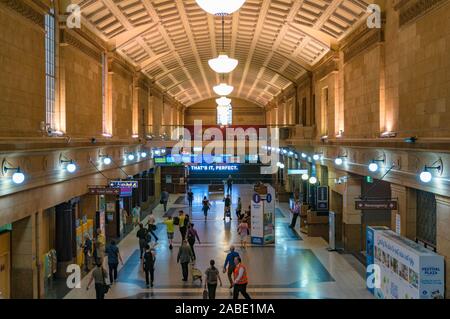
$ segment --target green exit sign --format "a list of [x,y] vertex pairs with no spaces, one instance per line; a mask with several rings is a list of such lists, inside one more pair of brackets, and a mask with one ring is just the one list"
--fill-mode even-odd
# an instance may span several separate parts
[[366,176],[366,182],[369,183],[373,183],[373,177],[369,176]]

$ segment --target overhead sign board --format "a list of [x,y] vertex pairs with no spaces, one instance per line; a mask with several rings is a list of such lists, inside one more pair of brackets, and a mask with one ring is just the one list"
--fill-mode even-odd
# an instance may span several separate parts
[[308,174],[308,170],[304,169],[288,169],[288,175],[301,175]]
[[231,171],[239,171],[239,166],[237,165],[199,165],[195,166],[191,166],[189,167],[191,171],[196,172],[202,171],[205,172],[212,172]]
[[120,188],[102,187],[98,186],[100,187],[89,187],[88,192],[89,195],[119,195],[121,194],[121,190]]
[[138,181],[111,181],[110,183],[110,187],[113,188],[138,188]]
[[355,209],[360,210],[398,210],[398,205],[397,201],[385,200],[359,200],[355,201]]

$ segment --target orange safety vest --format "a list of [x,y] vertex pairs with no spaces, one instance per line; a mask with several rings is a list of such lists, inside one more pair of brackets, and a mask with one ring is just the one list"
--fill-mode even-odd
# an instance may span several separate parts
[[243,274],[241,278],[237,283],[238,284],[247,284],[248,282],[248,280],[246,268],[244,265],[240,264],[239,265],[235,267],[234,272],[234,278],[236,279],[239,275],[240,268],[243,268],[244,270]]

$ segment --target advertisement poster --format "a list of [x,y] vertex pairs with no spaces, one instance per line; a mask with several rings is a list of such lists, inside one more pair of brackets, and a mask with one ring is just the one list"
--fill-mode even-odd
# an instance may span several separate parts
[[380,287],[374,289],[374,295],[380,299],[440,299],[444,298],[444,258],[441,256],[389,230],[374,232],[374,263],[380,267]]
[[263,204],[260,194],[254,193],[251,203],[251,242],[254,244],[260,244],[260,245],[264,244],[264,236],[263,213]]
[[263,198],[264,208],[264,244],[271,244],[275,242],[275,191],[273,187],[267,184],[268,190],[268,194]]

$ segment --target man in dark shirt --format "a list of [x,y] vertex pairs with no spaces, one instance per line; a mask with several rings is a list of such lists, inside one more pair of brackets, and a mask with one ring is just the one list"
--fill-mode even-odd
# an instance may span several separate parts
[[189,191],[187,194],[188,201],[189,205],[189,207],[192,207],[194,196],[194,194],[190,188]]
[[227,180],[227,193],[230,194],[231,194],[232,190],[232,185],[233,183],[231,175],[230,174]]
[[231,216],[231,200],[230,195],[226,195],[228,196],[224,199],[224,207],[225,205],[224,211],[224,215],[223,220],[225,220],[227,211],[230,212],[230,220],[232,219]]
[[110,242],[110,245],[106,248],[106,252],[108,257],[109,275],[110,279],[110,283],[113,284],[115,280],[116,282],[117,280],[117,270],[119,262],[119,260],[123,266],[123,261],[118,248],[114,240]]
[[138,225],[140,229],[138,230],[137,235],[136,235],[139,240],[140,254],[140,259],[142,259],[143,255],[143,254],[145,251],[145,247],[147,243],[147,236],[148,232],[147,229],[145,229],[142,223]]

